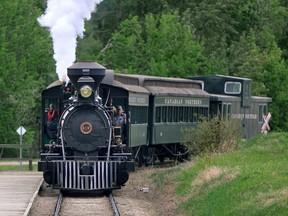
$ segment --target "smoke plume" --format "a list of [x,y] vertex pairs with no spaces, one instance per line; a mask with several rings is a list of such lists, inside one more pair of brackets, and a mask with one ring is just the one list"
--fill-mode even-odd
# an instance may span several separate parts
[[84,21],[91,19],[91,13],[96,9],[96,5],[102,1],[100,0],[48,0],[47,8],[44,14],[38,18],[38,22],[43,26],[49,28],[53,41],[54,57],[56,64],[56,71],[60,81],[68,81],[67,72],[67,68],[73,64],[76,59],[77,36],[82,38],[85,30],[84,25]]

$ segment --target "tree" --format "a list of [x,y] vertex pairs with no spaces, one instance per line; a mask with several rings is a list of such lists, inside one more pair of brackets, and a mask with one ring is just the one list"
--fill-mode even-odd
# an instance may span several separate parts
[[77,50],[76,52],[77,56],[77,60],[95,60],[96,57],[101,50],[103,46],[103,44],[102,43],[97,35],[95,35],[95,31],[92,31],[93,25],[93,23],[91,22],[86,21],[85,26],[84,38],[78,38]]
[[275,38],[268,28],[267,28],[258,34],[258,38],[256,38],[255,33],[251,30],[248,35],[243,35],[239,42],[234,42],[230,48],[230,60],[231,64],[230,71],[230,75],[252,78],[253,82],[253,95],[270,96],[273,100],[270,108],[273,118],[271,124],[274,129],[288,129],[288,116],[285,112],[281,112],[280,109],[288,105],[288,94],[286,89],[288,88],[288,80],[287,67],[282,57],[282,53],[276,42]]
[[[32,144],[36,130],[36,119],[40,112],[40,90],[43,89],[45,84],[55,78],[57,75],[50,72],[54,71],[53,53],[51,50],[52,46],[50,37],[41,26],[37,22],[37,18],[42,13],[36,6],[36,0],[32,1],[20,1],[13,0],[0,5],[0,37],[1,41],[0,46],[0,95],[1,99],[0,104],[0,139],[2,143],[17,143],[19,138],[16,129],[21,125],[28,129],[23,141]],[[48,55],[52,58],[47,58]]]
[[207,58],[208,59],[214,74],[228,74],[229,63],[227,59],[227,50],[233,40],[237,39],[239,33],[236,28],[237,26],[237,21],[235,18],[235,12],[241,1],[233,0],[228,0],[214,1],[208,0],[198,1],[194,0],[189,3],[188,10],[190,14],[190,22],[193,27],[194,25],[196,38],[204,41],[204,53]]
[[142,28],[140,23],[137,17],[134,17],[129,20],[124,21],[120,26],[120,30],[118,32],[114,33],[111,39],[103,49],[100,54],[100,58],[103,60],[103,64],[109,68],[112,68],[116,70],[126,70],[135,73],[137,68],[142,65],[138,62],[142,59],[141,53],[142,51],[141,47],[143,42],[141,36],[142,32]]
[[90,23],[92,23],[93,29],[90,29],[96,34],[94,34],[105,46],[111,37],[113,33],[119,26],[123,21],[132,17],[137,16],[142,22],[148,13],[151,13],[156,15],[160,15],[165,12],[168,6],[167,5],[166,0],[155,0],[151,1],[135,0],[103,0],[97,7],[96,12],[92,16]]
[[126,71],[132,73],[139,73],[139,71],[146,74],[163,76],[186,77],[190,75],[203,74],[209,74],[210,70],[207,64],[207,60],[202,53],[203,49],[201,43],[197,43],[194,37],[194,31],[192,27],[184,23],[177,12],[164,14],[159,17],[150,14],[146,16],[143,25],[137,16],[125,21],[121,24],[118,32],[114,33],[113,37],[101,54],[101,57],[108,66],[118,70]]
[[244,34],[241,36],[239,42],[233,42],[229,49],[229,63],[230,61],[229,70],[230,71],[229,75],[241,77],[245,77],[253,79],[253,92],[251,92],[255,95],[265,95],[267,94],[265,86],[263,85],[264,73],[267,73],[264,69],[263,58],[263,53],[261,53],[261,49],[257,46],[256,41],[255,35],[252,30],[248,35]]

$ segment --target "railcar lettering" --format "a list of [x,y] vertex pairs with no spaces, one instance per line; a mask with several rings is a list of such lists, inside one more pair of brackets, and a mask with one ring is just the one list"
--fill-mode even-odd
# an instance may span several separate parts
[[136,102],[139,103],[143,104],[146,103],[146,102],[145,98],[136,98]]
[[190,105],[202,105],[202,100],[187,99],[185,100],[185,104]]
[[245,118],[248,119],[257,119],[257,115],[255,114],[245,114]]
[[231,114],[231,118],[236,119],[245,119],[243,118],[248,119],[257,119],[257,114]]
[[207,106],[209,105],[209,101],[204,99],[196,99],[178,98],[158,98],[157,101],[157,105],[168,105],[185,106]]
[[244,118],[244,114],[231,114],[231,118],[236,119],[243,119]]
[[183,104],[183,100],[181,99],[175,99],[169,98],[165,98],[165,104],[171,104],[176,105]]
[[148,98],[143,97],[131,96],[129,98],[129,104],[147,104],[148,102]]

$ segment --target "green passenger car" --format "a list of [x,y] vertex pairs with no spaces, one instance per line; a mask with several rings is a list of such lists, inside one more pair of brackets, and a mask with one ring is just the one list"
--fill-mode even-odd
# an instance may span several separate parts
[[252,80],[247,78],[235,77],[231,76],[216,75],[204,76],[190,77],[190,79],[202,81],[204,86],[204,90],[208,92],[211,96],[210,105],[210,115],[218,115],[224,118],[240,119],[243,129],[243,138],[246,139],[261,133],[261,129],[263,125],[263,115],[266,116],[268,115],[268,107],[272,100],[271,98],[267,97],[252,96]]

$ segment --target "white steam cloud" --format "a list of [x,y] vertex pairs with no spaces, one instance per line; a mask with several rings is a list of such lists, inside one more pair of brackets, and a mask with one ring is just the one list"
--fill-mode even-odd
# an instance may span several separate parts
[[75,62],[76,58],[77,36],[82,38],[85,30],[84,25],[85,18],[88,21],[91,17],[91,13],[96,9],[96,5],[102,1],[100,0],[48,0],[47,7],[45,14],[38,18],[38,22],[43,26],[49,28],[53,41],[54,54],[54,58],[56,62],[56,71],[60,81],[68,81],[67,72],[67,68]]

